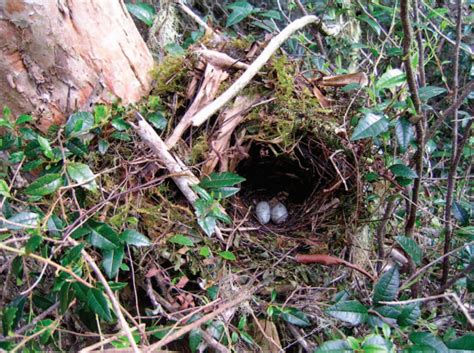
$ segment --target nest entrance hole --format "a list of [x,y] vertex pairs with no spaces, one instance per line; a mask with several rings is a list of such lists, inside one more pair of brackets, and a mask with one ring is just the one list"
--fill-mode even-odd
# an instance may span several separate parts
[[263,143],[254,143],[249,151],[249,157],[238,164],[237,173],[246,178],[242,185],[240,196],[246,205],[260,201],[269,201],[274,198],[281,200],[289,207],[290,215],[298,209],[306,207],[308,203],[312,203],[323,197],[323,190],[329,186],[336,176],[336,172],[329,158],[328,151],[318,142],[309,139],[301,142],[289,153],[283,153],[276,155],[271,145]]

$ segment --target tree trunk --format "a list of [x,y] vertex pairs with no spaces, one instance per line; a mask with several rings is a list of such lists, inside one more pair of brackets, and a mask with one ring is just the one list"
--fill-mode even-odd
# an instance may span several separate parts
[[88,110],[93,103],[100,102],[109,103],[118,98],[125,104],[137,101],[149,91],[151,82],[150,71],[153,65],[152,57],[134,24],[122,0],[102,0],[98,1],[68,0],[0,0],[0,105],[9,107],[14,114],[30,113],[39,119],[36,125],[43,131],[53,124],[61,124],[72,110]]

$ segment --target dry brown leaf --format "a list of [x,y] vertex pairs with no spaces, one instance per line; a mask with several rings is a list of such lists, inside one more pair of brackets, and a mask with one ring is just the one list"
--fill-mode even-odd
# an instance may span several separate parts
[[331,101],[325,97],[323,93],[315,86],[314,85],[312,90],[314,95],[318,100],[322,108],[330,108],[331,106]]
[[368,82],[367,75],[363,72],[358,72],[356,73],[323,77],[321,82],[318,83],[322,86],[342,87],[354,83],[360,84],[362,86],[367,86]]

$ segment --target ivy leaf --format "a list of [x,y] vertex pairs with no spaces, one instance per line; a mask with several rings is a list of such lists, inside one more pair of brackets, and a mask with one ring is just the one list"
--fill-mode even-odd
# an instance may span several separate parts
[[155,14],[155,9],[151,5],[144,3],[138,3],[134,4],[130,3],[126,3],[126,6],[129,12],[138,19],[143,22],[148,26],[150,27],[153,25]]
[[207,177],[202,180],[199,185],[203,188],[208,189],[213,189],[226,187],[230,187],[242,182],[246,179],[234,173],[228,172],[223,173],[212,173]]
[[397,242],[402,248],[412,259],[415,263],[416,265],[420,265],[421,263],[422,258],[423,254],[421,249],[416,242],[412,239],[405,236],[398,236],[395,238]]
[[442,94],[446,92],[446,89],[441,87],[431,86],[427,86],[419,88],[419,94],[420,100],[425,101],[427,101],[432,98]]
[[105,297],[101,291],[95,288],[89,288],[87,295],[87,303],[90,309],[100,317],[106,321],[110,322],[112,319],[111,313],[109,308],[108,303]]
[[39,221],[39,215],[35,213],[29,212],[20,212],[7,219],[10,222],[15,223],[15,225],[13,224],[5,223],[3,226],[10,230],[21,230],[26,228],[35,227],[38,225]]
[[124,251],[123,247],[118,247],[111,250],[104,250],[103,253],[102,266],[106,275],[111,279],[115,278],[122,263],[124,256]]
[[401,117],[396,121],[395,128],[395,133],[399,147],[400,147],[400,152],[404,153],[408,149],[409,145],[414,138],[414,133],[413,128],[411,124],[407,118]]
[[129,230],[126,230],[120,234],[120,240],[128,244],[128,245],[132,245],[138,247],[148,246],[152,244],[151,243],[149,239],[144,235],[135,230],[127,229]]
[[94,119],[93,115],[89,112],[78,112],[71,115],[68,119],[65,125],[64,129],[66,136],[70,137],[77,137],[85,134],[89,132],[93,128],[94,124]]
[[379,91],[384,89],[388,89],[396,87],[402,85],[406,80],[406,75],[402,70],[398,69],[393,69],[386,71],[379,79],[375,85],[375,89]]
[[397,177],[401,177],[407,179],[414,179],[418,177],[417,173],[410,168],[406,166],[403,164],[393,164],[393,165],[389,167],[389,168],[393,174]]
[[81,163],[69,163],[67,166],[67,172],[70,178],[74,180],[76,183],[81,184],[81,187],[93,192],[97,192],[97,184],[94,179],[96,177],[88,165]]
[[111,227],[104,223],[94,222],[89,222],[89,226],[91,231],[89,238],[89,243],[93,246],[98,248],[102,250],[112,250],[117,248],[120,244],[119,238],[117,234]]
[[387,130],[389,126],[389,122],[387,118],[383,116],[371,113],[367,113],[358,123],[351,137],[351,141],[359,140],[365,138],[375,137]]
[[225,8],[232,10],[231,14],[228,17],[226,23],[226,27],[229,27],[240,22],[250,15],[251,15],[254,9],[254,8],[251,4],[246,1],[237,1],[229,5]]
[[368,316],[368,311],[366,307],[357,301],[345,301],[343,302],[339,302],[325,310],[331,316],[338,319],[349,323],[353,325],[358,325],[363,323],[367,320]]
[[398,324],[401,326],[410,326],[414,325],[420,316],[421,315],[421,311],[419,305],[419,303],[413,303],[405,306],[403,308],[398,318],[397,319]]
[[382,275],[377,283],[374,288],[374,292],[373,299],[374,303],[377,303],[381,301],[392,301],[396,297],[400,283],[399,275],[399,271],[397,266],[395,266],[386,272]]
[[240,188],[236,187],[223,187],[221,188],[213,189],[211,192],[212,196],[217,199],[223,199],[227,198],[236,194],[240,191]]
[[63,185],[63,181],[61,175],[55,173],[53,174],[48,174],[39,178],[32,183],[24,190],[25,194],[32,196],[44,196],[52,193],[56,191]]
[[236,257],[232,252],[228,251],[223,251],[218,253],[219,256],[226,260],[233,261],[237,260],[236,259]]
[[190,247],[194,246],[194,242],[190,237],[180,234],[175,234],[175,235],[168,239],[168,241],[172,243]]

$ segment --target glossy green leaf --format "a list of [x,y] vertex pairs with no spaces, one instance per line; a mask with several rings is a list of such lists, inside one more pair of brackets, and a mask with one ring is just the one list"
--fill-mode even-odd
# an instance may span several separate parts
[[407,166],[403,164],[394,164],[388,168],[390,169],[390,170],[395,176],[404,178],[409,179],[413,179],[417,178],[417,173],[413,170]]
[[10,230],[20,230],[35,227],[39,224],[39,215],[35,213],[29,212],[21,212],[14,215],[6,220],[15,224],[5,223],[3,226]]
[[87,303],[90,309],[95,313],[99,315],[99,317],[108,322],[112,321],[112,316],[108,304],[107,300],[103,293],[99,290],[94,288],[89,288],[87,295]]
[[71,282],[67,282],[62,285],[62,286],[59,293],[60,309],[60,313],[62,314],[66,313],[67,310],[74,297],[74,292],[72,288],[72,284]]
[[127,229],[129,230],[126,230],[120,234],[120,240],[124,242],[129,245],[132,245],[138,247],[148,246],[151,245],[149,238],[137,231],[132,229]]
[[359,17],[357,18],[365,22],[374,30],[377,35],[380,35],[381,33],[381,29],[378,23],[366,15],[357,16]]
[[236,259],[236,257],[232,252],[228,251],[222,251],[218,253],[219,256],[226,260],[233,261],[237,260]]
[[391,69],[384,73],[377,81],[375,85],[375,89],[378,90],[388,89],[400,86],[401,85],[406,82],[406,74],[402,71],[399,69]]
[[97,184],[95,180],[95,176],[88,165],[81,163],[69,163],[67,166],[67,172],[70,178],[76,182],[77,184],[81,184],[81,187],[93,192],[97,191]]
[[446,92],[446,89],[442,87],[430,86],[427,86],[419,88],[419,96],[422,101],[426,101],[432,98],[442,94]]
[[93,246],[103,250],[112,250],[116,248],[121,245],[118,234],[114,231],[111,227],[104,223],[94,222],[90,222],[90,228],[91,232],[89,238],[89,243]]
[[202,180],[199,185],[203,188],[208,189],[213,189],[226,187],[230,187],[242,182],[246,179],[234,173],[228,172],[223,173],[212,173],[207,177]]
[[59,189],[63,184],[63,180],[60,174],[47,174],[37,179],[26,188],[24,192],[28,195],[33,196],[44,196],[53,193]]
[[14,323],[18,310],[18,308],[13,306],[6,306],[3,308],[2,317],[2,324],[3,334],[7,337],[13,328]]
[[420,265],[421,263],[422,257],[423,255],[422,250],[414,240],[405,236],[398,236],[395,238],[397,242],[408,255],[412,258],[416,265]]
[[134,4],[130,3],[126,3],[126,6],[129,12],[138,19],[143,22],[148,26],[151,27],[153,24],[155,15],[155,11],[154,7],[146,3],[138,3]]
[[33,120],[33,117],[29,115],[21,114],[18,118],[15,123],[17,125],[22,125],[29,122]]
[[80,244],[75,246],[67,251],[63,257],[61,261],[62,266],[67,266],[75,261],[81,257],[81,252],[84,248],[86,244],[82,243]]
[[351,141],[355,141],[361,139],[375,137],[384,132],[388,130],[389,124],[388,119],[383,116],[371,113],[367,113],[358,123],[351,137]]
[[39,235],[32,235],[28,240],[25,245],[25,253],[28,254],[29,254],[37,250],[44,238]]
[[107,151],[109,147],[109,142],[103,139],[100,139],[98,143],[98,149],[100,154],[104,155]]
[[275,10],[267,10],[269,11],[264,11],[259,13],[259,16],[273,19],[278,20],[282,20],[282,16],[280,12]]
[[165,130],[167,126],[168,122],[167,120],[161,112],[157,112],[147,116],[147,120],[156,128],[159,130]]
[[89,132],[93,128],[94,124],[94,119],[93,115],[89,112],[78,112],[71,115],[68,119],[65,125],[65,132],[66,136],[71,137],[77,137],[85,134]]
[[64,145],[75,155],[81,157],[83,157],[87,155],[89,151],[88,152],[88,147],[82,142],[80,138],[72,138]]
[[399,271],[397,266],[395,266],[383,274],[375,285],[373,299],[374,303],[378,303],[381,301],[391,301],[395,299],[398,293],[399,286],[400,284]]
[[5,180],[1,179],[0,180],[0,195],[4,196],[5,197],[10,197],[9,187]]
[[211,251],[209,247],[208,246],[204,246],[200,248],[199,255],[203,256],[204,257],[210,257],[211,255]]
[[194,329],[190,331],[189,336],[189,347],[192,353],[196,352],[203,339],[202,338],[202,330],[198,329]]
[[236,187],[222,187],[220,188],[214,189],[211,191],[211,195],[216,199],[223,199],[227,198],[236,194],[240,191],[240,188]]
[[118,131],[124,131],[129,129],[130,127],[130,126],[123,118],[119,117],[112,120],[111,125]]
[[357,301],[342,301],[344,302],[339,302],[332,306],[326,309],[326,313],[333,317],[351,324],[354,325],[358,325],[363,323],[367,320],[368,316],[368,311],[366,307]]
[[463,206],[459,203],[455,201],[454,200],[452,207],[452,211],[453,215],[458,222],[459,222],[461,226],[466,226],[469,222],[469,214]]
[[47,158],[51,160],[54,159],[54,155],[51,147],[49,141],[45,138],[39,135],[37,136],[37,140],[43,153]]
[[102,266],[106,275],[111,279],[115,278],[122,263],[124,256],[124,251],[123,247],[118,247],[111,250],[103,250]]
[[282,308],[280,315],[281,318],[291,324],[294,325],[302,327],[307,327],[311,325],[311,324],[306,314],[300,310],[296,308],[291,307],[287,307],[283,309]]
[[237,1],[229,5],[225,8],[232,10],[232,11],[229,15],[226,22],[226,27],[228,27],[236,24],[240,22],[253,13],[254,9],[254,8],[251,4],[246,1]]
[[354,352],[354,351],[346,340],[339,339],[337,340],[333,340],[325,342],[318,348],[313,352],[315,353],[347,353]]
[[472,333],[468,333],[461,337],[454,340],[452,340],[446,343],[447,347],[452,351],[452,350],[456,350],[456,352],[470,352],[474,351],[474,334]]
[[414,332],[409,335],[410,341],[414,343],[419,345],[431,347],[433,353],[447,353],[450,351],[447,347],[442,341],[441,339],[435,336],[429,332]]
[[194,246],[194,242],[190,237],[180,234],[175,234],[175,235],[169,238],[168,241],[172,243],[190,247]]
[[421,309],[420,311],[419,303],[413,303],[404,306],[398,318],[397,319],[398,324],[401,326],[410,326],[414,325],[417,321],[421,314]]
[[410,144],[414,138],[414,132],[413,127],[409,121],[406,117],[401,117],[396,121],[395,128],[395,133],[400,150],[403,154],[408,148]]

